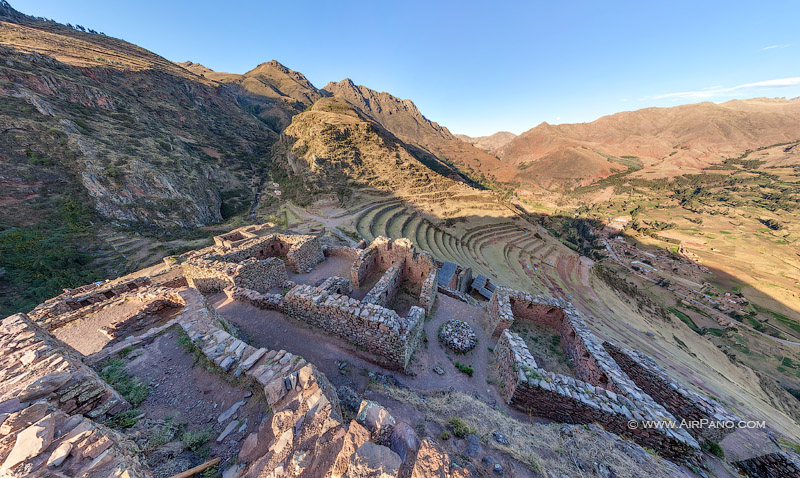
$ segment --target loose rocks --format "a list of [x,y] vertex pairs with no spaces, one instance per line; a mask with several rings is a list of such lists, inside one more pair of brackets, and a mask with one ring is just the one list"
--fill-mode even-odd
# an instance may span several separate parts
[[477,343],[477,338],[471,326],[467,323],[463,321],[455,319],[451,319],[442,326],[439,332],[439,339],[443,345],[457,352],[465,352],[474,348]]

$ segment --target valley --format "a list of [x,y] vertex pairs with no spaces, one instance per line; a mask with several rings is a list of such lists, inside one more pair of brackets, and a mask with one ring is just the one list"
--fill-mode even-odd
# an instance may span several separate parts
[[[194,466],[208,464],[209,476],[356,476],[376,461],[396,464],[385,476],[642,476],[769,476],[761,461],[800,469],[800,264],[800,99],[759,98],[622,112],[582,124],[541,124],[521,134],[458,135],[426,117],[413,102],[343,79],[320,87],[274,59],[241,74],[220,72],[191,61],[177,63],[120,39],[22,14],[0,0],[0,318],[0,378],[0,473],[52,470],[56,447],[68,446],[62,468],[92,476],[168,477]],[[687,412],[765,422],[765,429],[703,435],[682,429],[633,431],[621,421],[680,416]],[[37,452],[15,462],[28,426],[53,430],[55,423],[91,431],[81,445],[59,432]],[[455,319],[463,321],[475,340],[465,351],[448,346],[440,332]],[[189,376],[197,408],[178,396]],[[96,395],[72,397],[75,382]]]

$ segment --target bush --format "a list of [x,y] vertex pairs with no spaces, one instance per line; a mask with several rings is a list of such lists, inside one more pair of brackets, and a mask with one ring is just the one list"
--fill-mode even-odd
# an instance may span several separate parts
[[703,449],[708,452],[720,458],[724,458],[725,456],[724,450],[722,448],[717,442],[710,440],[705,440],[703,444]]
[[471,377],[473,376],[474,372],[473,368],[469,365],[463,364],[457,361],[456,363],[455,361],[455,367],[461,372],[466,374]]
[[472,427],[468,426],[465,422],[455,416],[448,421],[447,425],[453,433],[453,435],[459,438],[464,438],[470,434],[474,434],[476,430]]

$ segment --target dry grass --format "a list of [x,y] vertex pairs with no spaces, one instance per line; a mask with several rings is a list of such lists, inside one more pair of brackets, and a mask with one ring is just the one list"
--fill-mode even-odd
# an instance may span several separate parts
[[[546,425],[523,422],[511,417],[468,395],[458,392],[440,393],[424,396],[409,389],[373,384],[372,389],[395,400],[412,405],[426,414],[426,419],[446,427],[452,418],[459,418],[490,446],[513,457],[534,471],[545,476],[595,476],[592,470],[596,463],[612,468],[619,478],[680,476],[680,471],[670,463],[632,443],[594,427],[553,424]],[[491,438],[495,430],[509,438],[509,445],[502,445]],[[580,470],[578,463],[582,464],[586,471]]]

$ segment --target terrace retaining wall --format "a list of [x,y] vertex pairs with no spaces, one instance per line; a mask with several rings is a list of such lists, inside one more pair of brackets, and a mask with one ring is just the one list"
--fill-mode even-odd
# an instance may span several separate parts
[[796,455],[792,456],[785,452],[777,452],[740,461],[734,463],[749,476],[760,478],[796,478],[800,477],[800,460]]

